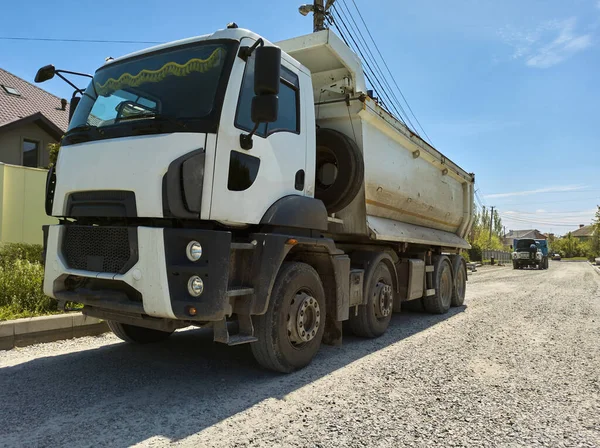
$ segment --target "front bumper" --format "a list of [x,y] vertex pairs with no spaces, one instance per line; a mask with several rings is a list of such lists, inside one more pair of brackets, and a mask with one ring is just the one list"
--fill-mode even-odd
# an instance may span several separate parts
[[[97,244],[71,238],[71,233],[78,227],[85,227],[87,232],[96,228],[106,233],[106,228],[97,227],[56,225],[46,228],[44,293],[60,301],[71,301],[104,310],[172,319],[200,321],[220,321],[236,312],[248,314],[264,314],[268,297],[275,275],[289,247],[286,243],[288,237],[282,235],[262,234],[250,234],[250,243],[233,243],[231,231],[144,227],[129,227],[129,258],[124,261],[124,252],[120,251],[122,266],[120,273],[100,271],[109,269],[116,270],[121,266],[108,259],[115,252],[106,238]],[[198,297],[193,297],[188,293],[187,284],[192,275],[200,276],[204,283],[204,292]],[[201,258],[194,263],[186,257],[186,247],[191,240],[199,241],[203,249]],[[73,241],[78,242],[73,250]],[[80,246],[82,253],[76,253]],[[193,306],[195,313],[189,313]]]

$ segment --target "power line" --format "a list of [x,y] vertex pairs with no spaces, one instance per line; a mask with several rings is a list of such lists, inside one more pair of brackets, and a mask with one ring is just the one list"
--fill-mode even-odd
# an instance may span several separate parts
[[72,39],[50,38],[43,38],[21,37],[16,37],[0,36],[0,40],[34,41],[62,42],[92,43],[106,43],[129,44],[161,44],[165,42],[153,41],[144,41],[122,40],[108,40],[86,39]]
[[424,136],[428,139],[431,144],[433,145],[432,141],[424,129],[416,116],[413,111],[400,88],[386,62],[382,55],[363,18],[361,13],[356,4],[355,0],[352,0],[362,22],[366,29],[368,34],[372,41],[390,76],[395,85],[406,104],[409,110],[415,119],[420,128],[423,132]]
[[[370,56],[370,60],[373,64],[377,70],[387,88],[390,92],[396,104],[400,109],[404,115],[405,119],[410,125],[412,129],[416,132],[416,128],[412,122],[396,96],[393,90],[382,71],[378,63],[370,50],[368,45],[361,31],[352,14],[344,1],[340,0],[340,4],[345,8],[348,14],[354,25],[354,29],[358,32],[359,40],[362,44],[366,54]],[[359,12],[360,16],[360,11],[356,10]]]
[[[337,8],[335,5],[332,9],[336,15],[336,20],[334,24],[348,47],[352,48],[343,30],[338,26],[336,22],[339,21],[354,44],[355,51],[358,51],[364,62],[366,67],[365,76],[376,92],[383,97],[382,103],[386,105],[388,100],[390,102],[390,106],[396,114],[402,122],[406,125],[406,123],[403,117],[394,105],[387,92],[382,86],[381,82],[362,53],[361,49],[357,44],[345,21],[344,21]],[[376,80],[376,83],[373,82],[369,74]]]
[[579,201],[587,200],[592,199],[600,200],[600,196],[591,196],[593,197],[581,198],[573,198],[565,200],[551,201],[543,201],[523,202],[519,202],[511,204],[506,204],[506,206],[516,205],[518,206],[522,205],[537,204],[551,204],[568,202]]

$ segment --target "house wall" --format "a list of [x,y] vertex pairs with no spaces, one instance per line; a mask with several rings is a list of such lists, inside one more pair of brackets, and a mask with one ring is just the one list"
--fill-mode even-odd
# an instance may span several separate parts
[[55,139],[37,125],[33,123],[29,123],[14,129],[0,133],[0,162],[16,165],[22,165],[22,144],[23,138],[40,142],[40,151],[38,163],[38,167],[47,167],[49,163],[49,157],[48,144],[57,142]]
[[43,244],[42,224],[58,224],[58,219],[45,216],[45,186],[47,170],[11,165],[0,163],[0,242]]

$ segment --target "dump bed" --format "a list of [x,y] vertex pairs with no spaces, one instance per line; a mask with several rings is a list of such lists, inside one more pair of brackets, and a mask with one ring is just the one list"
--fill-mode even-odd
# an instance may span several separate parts
[[474,176],[465,171],[410,130],[367,94],[360,60],[333,32],[328,30],[278,43],[281,48],[309,69],[312,75],[317,126],[338,130],[354,140],[362,151],[365,167],[362,189],[352,203],[336,214],[330,226],[332,232],[342,234],[360,234],[379,240],[427,244],[452,248],[469,248],[465,238],[472,224],[473,214]]

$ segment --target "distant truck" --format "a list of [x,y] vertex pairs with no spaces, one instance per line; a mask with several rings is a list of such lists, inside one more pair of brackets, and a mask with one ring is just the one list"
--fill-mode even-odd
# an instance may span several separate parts
[[[520,269],[533,266],[539,269],[547,269],[549,265],[548,258],[548,248],[546,240],[527,239],[513,239],[513,269]],[[530,248],[535,244],[535,249]]]
[[[470,247],[466,239],[474,219],[474,177],[412,132],[369,95],[360,58],[329,29],[275,44],[234,24],[215,33],[166,44],[109,61],[95,73],[88,88],[71,102],[72,115],[56,167],[49,172],[46,201],[47,214],[60,218],[60,224],[45,228],[45,293],[63,304],[69,300],[84,304],[83,313],[105,319],[115,334],[128,342],[145,343],[166,339],[178,328],[192,326],[212,328],[215,341],[230,345],[249,343],[259,364],[274,371],[289,372],[309,364],[322,343],[341,344],[343,320],[356,335],[373,338],[383,334],[403,301],[422,300],[425,311],[440,314],[463,304],[467,277],[466,264],[459,252]],[[35,79],[40,82],[65,72],[46,65]]]

